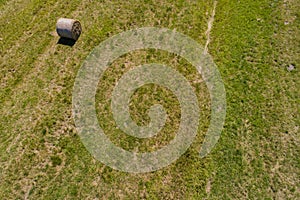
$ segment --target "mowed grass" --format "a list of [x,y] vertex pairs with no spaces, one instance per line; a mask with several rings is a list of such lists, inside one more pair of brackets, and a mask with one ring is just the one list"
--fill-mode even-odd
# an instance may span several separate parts
[[[184,155],[173,164],[158,171],[142,174],[131,174],[114,170],[94,159],[81,143],[72,118],[72,91],[77,71],[91,50],[104,40],[122,31],[145,26],[165,27],[176,30],[189,36],[204,46],[207,39],[206,35],[207,23],[213,9],[213,1],[133,1],[51,1],[26,1],[7,0],[0,2],[0,71],[0,134],[0,199],[300,199],[300,188],[300,113],[300,80],[299,76],[300,54],[300,15],[300,2],[295,0],[279,1],[272,0],[246,1],[229,0],[217,1],[216,14],[210,35],[211,39],[208,49],[218,67],[224,82],[227,94],[227,113],[225,125],[219,142],[208,157],[200,159],[198,153],[209,125],[210,113],[209,93],[201,77],[191,65],[177,56],[161,51],[148,50],[133,52],[117,59],[105,73],[99,84],[96,100],[99,123],[105,132],[116,145],[131,151],[154,151],[166,145],[175,135],[180,119],[180,107],[176,98],[169,90],[155,85],[145,85],[133,95],[130,106],[132,118],[140,125],[146,125],[149,121],[147,110],[152,104],[159,103],[163,105],[169,115],[165,128],[154,138],[147,140],[139,140],[117,130],[110,108],[110,98],[111,92],[118,79],[130,69],[144,63],[159,62],[173,67],[189,80],[197,95],[201,111],[200,123],[195,141]],[[55,22],[60,17],[76,18],[82,22],[83,34],[72,48],[56,44],[59,38],[55,33]],[[286,69],[291,65],[295,66],[293,70]]]

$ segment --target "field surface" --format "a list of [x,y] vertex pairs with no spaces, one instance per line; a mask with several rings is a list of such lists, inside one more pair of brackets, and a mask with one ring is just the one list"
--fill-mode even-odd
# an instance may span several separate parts
[[[99,1],[79,0],[70,1],[54,0],[0,0],[0,153],[0,199],[300,199],[300,23],[300,0],[224,0],[212,1],[180,0],[176,1],[158,0],[139,1],[135,0],[117,1],[103,0]],[[205,83],[194,67],[185,60],[175,55],[160,50],[142,50],[129,53],[115,60],[99,82],[96,98],[96,107],[99,124],[113,143],[129,151],[154,151],[168,144],[176,132],[180,119],[180,106],[174,94],[165,88],[152,84],[145,85],[137,90],[131,98],[130,111],[132,118],[140,125],[147,125],[149,121],[148,110],[151,105],[158,103],[164,106],[168,115],[165,126],[158,135],[150,139],[138,139],[128,136],[117,128],[110,107],[112,89],[124,73],[138,65],[146,63],[161,63],[168,64],[185,76],[193,88],[197,96],[201,111],[197,136],[187,152],[172,164],[155,172],[139,174],[132,174],[114,170],[98,161],[89,153],[82,143],[75,126],[72,114],[72,93],[76,75],[83,62],[92,50],[103,41],[118,33],[135,28],[152,26],[173,29],[192,38],[208,50],[219,70],[226,89],[227,111],[225,124],[219,141],[211,153],[204,158],[200,158],[198,153],[209,125],[210,115],[210,97]],[[55,31],[56,20],[61,17],[74,18],[82,23],[83,33],[73,47],[56,43],[60,40]]]

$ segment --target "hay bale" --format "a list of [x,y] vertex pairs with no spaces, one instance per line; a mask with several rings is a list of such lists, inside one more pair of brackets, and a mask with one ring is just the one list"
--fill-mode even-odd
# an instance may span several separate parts
[[61,18],[59,19],[58,20],[56,26],[56,30],[59,36],[65,38],[74,39],[72,40],[76,40],[78,39],[80,35],[82,30],[81,25],[79,21],[73,19]]

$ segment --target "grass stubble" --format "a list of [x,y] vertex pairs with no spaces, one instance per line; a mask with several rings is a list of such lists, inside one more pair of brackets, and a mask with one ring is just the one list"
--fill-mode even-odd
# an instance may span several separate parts
[[[211,20],[215,2],[211,1],[132,1],[63,1],[23,1],[8,0],[0,2],[0,52],[1,56],[0,69],[0,110],[1,114],[0,123],[1,142],[0,149],[0,199],[185,199],[295,199],[300,198],[299,189],[300,171],[299,132],[299,87],[300,83],[299,76],[300,50],[299,17],[300,3],[294,0],[278,1],[265,0],[259,1],[217,1],[213,23],[208,35],[207,23]],[[173,138],[180,119],[180,107],[174,95],[166,89],[155,85],[146,85],[136,91],[132,98],[130,106],[132,118],[143,125],[148,123],[147,109],[154,103],[163,104],[169,114],[165,128],[154,139],[140,140],[128,136],[117,129],[110,110],[110,94],[117,80],[130,69],[144,63],[159,62],[173,67],[181,73],[189,80],[197,95],[201,111],[199,130],[195,141],[186,153],[172,165],[155,172],[143,174],[129,174],[111,169],[93,158],[81,143],[73,122],[71,110],[72,90],[77,71],[90,51],[102,41],[117,33],[127,30],[145,26],[167,27],[188,35],[204,46],[209,39],[208,51],[212,56],[221,73],[227,91],[227,118],[220,140],[212,153],[203,159],[198,158],[198,152],[209,124],[210,104],[208,91],[201,77],[191,65],[177,56],[162,51],[146,50],[130,53],[116,60],[105,73],[99,84],[96,100],[99,123],[114,143],[128,150],[135,151],[153,151],[167,144]],[[60,17],[78,18],[83,26],[83,33],[73,48],[57,44],[58,37],[53,33],[56,20]],[[295,66],[292,71],[286,70],[289,65]]]

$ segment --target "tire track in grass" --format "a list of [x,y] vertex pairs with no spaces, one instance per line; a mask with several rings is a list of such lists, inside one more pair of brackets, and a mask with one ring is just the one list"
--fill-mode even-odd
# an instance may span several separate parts
[[[50,113],[63,113],[65,114],[61,114],[64,116],[61,124],[59,123],[55,126],[62,126],[63,130],[66,126],[65,123],[69,124],[67,129],[70,130],[74,129],[73,130],[75,131],[75,126],[74,128],[72,117],[68,117],[71,116],[70,108],[68,107],[62,109],[57,106],[54,103],[53,106],[49,106],[40,108],[44,110],[44,112],[43,116],[38,120],[42,124],[45,120],[49,120],[46,118],[52,114]],[[47,190],[51,187],[53,186],[53,182],[55,182],[60,175],[62,171],[63,169],[64,171],[64,163],[62,163],[62,167],[59,167],[55,174],[54,173],[53,177],[49,177],[49,179],[43,190]],[[80,5],[77,8],[77,9],[70,14],[73,18],[77,18],[80,13],[79,11],[84,9],[89,2],[87,1],[82,1]],[[57,130],[52,132],[52,136],[56,138],[57,140],[61,137],[66,137],[66,133],[64,131],[58,128]],[[62,66],[64,68],[70,65],[69,62],[72,58],[76,57],[77,50],[75,50],[69,54],[64,63]],[[59,98],[59,93],[55,93],[57,94],[53,94],[53,99],[54,97],[53,103],[57,102],[60,97]],[[48,49],[50,49],[46,54],[46,58],[51,58],[53,52],[51,52],[51,48]],[[30,128],[34,129],[40,124],[38,123],[34,125]],[[73,72],[72,68],[69,72],[66,71],[66,73],[72,73]],[[33,173],[32,171],[33,177],[36,172],[33,171]],[[52,92],[51,89],[49,94],[50,96]],[[43,63],[42,59],[39,62]],[[57,62],[58,66],[61,63]],[[41,103],[38,104],[41,105]],[[37,72],[32,72],[35,73]],[[29,79],[30,81],[30,76]],[[48,144],[51,145],[53,144]]]
[[[22,130],[22,133],[24,136],[20,137],[17,136],[16,140],[14,140],[11,146],[7,150],[11,150],[14,145],[22,146],[26,150],[28,145],[22,144],[30,135],[25,133],[32,131],[31,126],[36,125],[30,120],[36,115],[45,114],[44,111],[40,112],[33,112],[32,109],[23,110],[20,114],[20,112],[15,112],[9,115],[16,115],[12,118],[16,119],[15,123],[11,122],[9,123],[14,124],[14,127],[19,127],[18,129],[14,128],[8,128],[11,130],[20,130],[18,131],[20,135],[21,134],[19,131]],[[32,65],[37,67],[32,68],[28,73],[24,73],[23,81],[19,83],[10,96],[13,95],[19,101],[15,103],[14,108],[18,110],[22,110],[22,101],[24,94],[20,94],[21,91],[24,91],[26,96],[33,92],[32,96],[36,94],[33,89],[37,87],[34,81],[35,75],[42,73],[42,70],[35,70],[41,67],[39,62],[43,62],[43,59],[35,61]],[[10,156],[11,158],[7,164],[6,162],[0,167],[5,170],[0,170],[3,172],[11,167],[13,161],[20,160],[23,154],[17,154],[20,152],[20,148],[18,146],[17,149],[13,149]],[[49,40],[44,44],[50,43],[47,47],[47,45],[43,45],[45,49],[43,55],[52,47],[56,45],[56,41],[51,43]],[[0,110],[4,109],[4,113],[11,113],[11,108],[7,107]],[[48,103],[38,102],[42,105],[46,105]],[[47,57],[51,55],[48,51]],[[43,110],[43,108],[38,108],[38,110]],[[56,6],[57,5],[62,2],[57,2]],[[40,21],[44,20],[41,17]],[[68,11],[72,13],[72,10]],[[26,67],[25,69],[22,71],[26,71]],[[13,135],[11,132],[9,135]],[[13,98],[12,96],[8,98]]]
[[[13,95],[19,95],[20,91],[34,92],[34,88],[38,90],[40,89],[39,87],[35,87],[35,82],[34,78],[39,77],[47,78],[43,76],[45,76],[45,69],[47,69],[47,65],[44,60],[48,60],[53,54],[57,48],[56,47],[56,41],[53,40],[45,49],[43,53],[42,52],[42,57],[37,58],[33,64],[31,65],[36,66],[30,70],[30,71],[26,73],[22,80],[22,84],[18,84],[14,91]],[[56,88],[59,90],[58,92],[62,89],[61,86],[56,85],[56,86],[52,84],[57,84],[53,81],[52,80],[50,84],[47,88],[43,88],[43,92],[52,98],[54,97],[52,93],[53,92],[55,92],[50,88],[52,87]],[[45,115],[45,111],[41,105],[46,106],[48,101],[44,102],[42,102],[46,99],[42,99],[36,104],[37,106],[37,110],[42,111]],[[68,65],[71,55],[69,55],[66,59],[63,64],[62,64],[58,62],[56,64],[61,66],[63,68]],[[35,112],[31,113],[33,112],[31,110],[27,110],[27,113],[24,113],[24,117],[25,116],[32,114],[35,114]],[[22,120],[18,119],[18,121],[22,121],[25,120],[26,122],[26,117]],[[28,124],[26,124],[26,126],[28,130],[33,127],[28,128]],[[48,68],[50,67],[52,66],[48,66]],[[18,97],[15,99],[19,99]],[[48,79],[43,79],[46,80]]]
[[[43,62],[42,60],[47,58],[45,57],[50,56],[50,54],[47,55],[47,56],[42,58],[43,59],[39,59],[33,63],[36,63],[31,65],[37,66],[29,71],[30,72],[25,73],[24,72],[25,76],[23,79],[23,80],[22,84],[19,84],[15,89],[13,95],[19,95],[20,91],[24,91],[24,85],[25,87],[25,88],[28,87],[25,91],[28,91],[29,88],[29,90],[31,89],[28,85],[24,84],[31,81],[33,85],[34,83],[33,79],[38,73],[39,72],[43,72],[39,69],[40,67],[39,62]],[[45,50],[43,54],[42,52],[43,56],[45,54],[47,50],[52,49],[50,46],[54,47],[56,42],[52,42],[52,44],[51,42],[49,47],[49,45],[44,48]],[[20,98],[15,98],[18,99]],[[22,103],[21,101],[20,103]]]
[[[35,7],[31,4],[26,7],[25,14],[19,13],[13,20],[14,25],[8,25],[8,27],[4,28],[3,34],[8,35],[8,38],[5,38],[5,45],[2,46],[6,51],[1,59],[4,61],[0,65],[1,69],[0,80],[0,87],[4,89],[0,93],[1,102],[5,96],[6,92],[11,90],[10,84],[21,78],[26,72],[35,58],[41,53],[49,41],[42,37],[39,37],[38,34],[47,35],[43,32],[48,27],[39,25],[44,21],[44,18],[49,19],[52,12],[45,12],[44,14],[31,17],[31,9]],[[27,28],[30,32],[30,33],[24,31],[24,28],[20,28],[26,24]],[[59,2],[56,2],[51,9],[55,9]],[[10,96],[9,91],[6,96]],[[32,22],[28,23],[31,18]],[[37,3],[36,7],[40,7]],[[32,49],[28,49],[28,47],[32,47]]]
[[[6,83],[2,83],[2,87],[10,90],[6,91],[4,90],[0,92],[1,101],[4,101],[5,98],[9,98],[12,92],[11,88],[16,87],[22,80],[23,76],[27,75],[39,68],[32,68],[34,65],[35,59],[44,59],[43,55],[47,48],[47,46],[51,41],[52,37],[49,37],[49,35],[45,34],[50,32],[44,30],[49,30],[49,23],[53,24],[53,31],[56,24],[51,22],[56,21],[56,17],[53,18],[51,15],[52,12],[47,12],[47,15],[43,18],[44,17],[39,17],[39,21],[33,23],[36,28],[32,28],[34,33],[29,37],[33,37],[30,41],[28,37],[20,39],[22,44],[24,42],[23,46],[18,47],[15,49],[16,53],[10,52],[10,54],[17,54],[10,59],[5,57],[4,60],[8,60],[8,64],[7,62],[4,63],[7,67],[2,68],[4,74],[10,74],[5,71],[16,63],[23,63],[10,78],[0,79]],[[52,9],[56,11],[56,7],[62,4],[62,2],[57,1]],[[34,49],[33,55],[31,52],[32,49],[28,50],[28,46]],[[48,19],[55,19],[53,20],[44,20],[44,18]],[[24,62],[24,57],[28,59]],[[23,51],[23,49],[27,49],[27,51]],[[41,43],[38,41],[44,41]],[[44,26],[39,25],[43,24]],[[37,51],[35,50],[40,49]]]
[[[15,51],[20,45],[19,41],[24,42],[28,36],[32,29],[37,26],[41,21],[43,15],[47,15],[51,13],[46,12],[46,9],[55,6],[55,1],[47,1],[47,4],[45,6],[45,2],[39,1],[25,1],[21,3],[17,3],[16,9],[13,5],[8,5],[7,13],[2,17],[0,22],[3,26],[1,33],[2,41],[0,41],[2,43],[1,48],[3,49],[0,53],[3,54],[3,57],[6,58],[11,54],[15,53]],[[11,11],[9,6],[13,7]],[[42,12],[44,14],[39,14]]]
[[210,36],[213,25],[215,14],[217,3],[217,1],[214,1],[213,8],[211,16],[208,21],[207,26],[208,26],[206,31],[205,34],[207,39],[204,49],[204,54],[207,54],[208,52],[208,47],[210,43],[211,39]]
[[[18,87],[17,87],[13,89],[15,90],[11,90],[11,92],[16,91],[13,93],[8,95],[7,97],[11,99],[20,100],[20,97],[17,97],[20,93],[22,90]],[[7,116],[11,115],[13,110],[17,109],[15,103],[14,104],[15,109],[8,109],[5,112],[5,106],[3,107],[4,111],[3,112],[5,116]],[[17,136],[15,140],[13,140],[12,144],[15,144],[18,140],[19,139],[16,139],[21,137]],[[23,71],[24,76],[27,76],[31,74],[31,71],[26,73],[24,72]],[[7,151],[9,151],[11,147],[11,144],[8,149],[7,147]],[[49,14],[48,14],[44,17],[49,18]],[[17,121],[15,122],[22,121],[21,119],[17,119]],[[11,105],[6,104],[8,107],[9,108]],[[23,80],[23,84],[27,81]],[[38,26],[38,25],[34,23],[37,28]],[[58,1],[56,5],[58,5],[59,2]],[[9,135],[12,137],[13,137],[13,135]],[[56,7],[52,8],[55,9],[56,9]],[[39,19],[42,20],[43,20],[43,18]],[[16,58],[17,62],[19,61]],[[26,41],[28,39],[27,37]],[[20,134],[21,133],[17,134],[20,135]],[[23,102],[18,102],[21,103]],[[27,92],[26,90],[25,92]],[[4,103],[6,103],[5,101]]]
[[[9,35],[13,37],[6,40],[15,42],[12,44],[6,42],[4,48],[6,48],[6,52],[2,59],[4,62],[0,64],[2,73],[0,75],[1,78],[0,87],[5,89],[0,92],[0,97],[10,96],[9,89],[13,85],[18,84],[21,80],[26,71],[30,70],[30,68],[35,59],[37,59],[39,55],[42,55],[42,53],[51,39],[54,39],[50,35],[49,26],[53,27],[52,31],[54,31],[56,21],[59,16],[66,15],[74,9],[76,9],[77,4],[81,2],[79,1],[75,2],[73,1],[70,8],[68,12],[66,12],[59,8],[66,3],[59,1],[54,1],[50,4],[48,0],[46,6],[52,5],[49,8],[49,10],[45,11],[46,7],[39,8],[41,5],[38,4],[33,6],[29,5],[25,13],[25,16],[31,16],[31,9],[38,9],[37,13],[31,20],[31,22],[22,20],[23,15],[18,15],[15,20],[15,27],[21,27],[25,24],[28,25],[25,32],[21,31],[13,34],[9,34],[14,27],[8,26],[8,33],[4,32],[5,35]],[[21,63],[24,63],[20,66],[17,66]],[[19,31],[24,29],[18,28]],[[13,45],[10,49],[9,45]],[[32,47],[32,49],[28,49],[28,47]],[[4,90],[4,94],[2,93]]]
[[[39,70],[41,69],[41,66],[38,70],[31,72],[25,78],[24,76],[23,82],[28,83],[26,84],[19,84],[18,86],[18,90],[24,90],[24,86],[29,89],[29,87],[31,91],[34,87],[32,89],[31,85],[34,85],[34,81],[31,81],[35,78],[34,77],[44,74],[43,70]],[[53,106],[43,104],[43,99],[37,106],[41,108],[39,110],[43,110],[43,116],[37,121],[43,121],[43,118],[48,115],[53,111],[56,110],[56,106],[53,105],[54,108],[50,108]],[[55,44],[47,46],[48,51],[42,54],[45,55],[43,59],[39,59],[36,61],[34,65],[39,66],[39,62],[42,66],[47,64],[44,64],[43,60],[47,59],[52,56],[53,51],[52,53],[53,48],[52,47],[56,45]],[[24,129],[26,126],[26,130],[30,131],[35,125],[31,123],[33,122],[26,123],[26,116],[30,115],[30,113],[26,114],[27,113],[23,113],[24,119],[19,121],[23,121],[24,125]],[[65,64],[62,65],[62,67],[69,65],[69,58],[72,57],[72,54],[65,60]],[[60,173],[61,169],[60,171],[57,171],[55,176],[51,179],[50,183],[57,178]],[[77,10],[82,8],[86,6],[83,3],[82,6],[78,7]],[[40,112],[33,112],[35,116],[36,115]],[[45,189],[49,186],[51,186],[51,184],[48,185],[48,186],[43,189]],[[25,188],[31,188],[29,186]],[[34,168],[31,170],[35,171]],[[40,107],[40,105],[44,106]],[[25,146],[27,145],[23,145],[21,146]],[[59,63],[60,62],[56,63],[59,64]],[[29,136],[28,134],[27,137]]]
[[[97,195],[93,189],[101,192],[100,195],[120,197],[124,195],[138,197],[138,186],[133,183],[138,183],[139,179],[150,179],[150,187],[151,191],[149,191],[149,186],[145,187],[145,193],[152,195],[168,197],[168,195],[181,196],[182,198],[186,190],[185,186],[182,179],[182,185],[179,190],[175,187],[178,176],[174,178],[172,169],[167,171],[169,177],[165,178],[164,172],[152,176],[148,175],[137,177],[121,174],[113,171],[107,170],[99,172],[98,176],[101,181],[101,187],[108,186],[103,189],[93,188],[87,185],[92,173],[93,176],[92,168],[87,167],[87,171],[76,165],[80,162],[72,161],[68,169],[64,168],[65,174],[61,175],[61,171],[54,172],[50,171],[36,182],[33,181],[35,176],[39,175],[41,169],[40,162],[37,165],[36,163],[39,158],[43,158],[47,161],[49,154],[53,153],[50,148],[49,152],[42,152],[32,160],[28,160],[22,156],[18,159],[25,162],[12,167],[11,172],[12,177],[6,178],[15,184],[9,187],[13,188],[19,183],[24,186],[24,193],[15,189],[11,193],[7,191],[11,198],[16,197],[24,198],[30,188],[30,186],[36,184],[39,188],[32,192],[29,192],[31,198],[58,197],[62,198],[66,195],[71,198],[77,197],[70,193],[71,189],[76,188],[79,195],[84,197],[88,196]],[[60,118],[65,114],[60,114],[56,115],[57,112],[64,112],[70,108],[61,103],[62,96],[55,92],[51,86],[41,86],[45,90],[38,94],[34,89],[40,89],[35,83],[36,77],[44,73],[43,67],[51,67],[50,64],[56,63],[69,68],[64,71],[71,74],[75,73],[70,63],[72,57],[83,57],[82,55],[78,56],[77,53],[82,53],[82,49],[71,51],[66,50],[69,56],[57,56],[52,58],[52,52],[47,48],[51,49],[54,44],[50,41],[47,46],[45,51],[41,54],[46,56],[38,60],[34,59],[33,66],[22,79],[22,83],[15,84],[17,88],[13,90],[10,94],[23,100],[23,94],[19,94],[19,90],[29,92],[25,95],[36,95],[41,98],[38,102],[33,104],[22,113],[14,112],[15,118],[14,120],[18,122],[24,132],[24,137],[33,138],[30,142],[30,140],[19,142],[19,145],[25,147],[25,155],[28,151],[32,151],[30,145],[38,141],[31,129],[41,125],[38,123],[33,123],[28,117],[37,118],[40,123],[46,122],[52,118],[57,121],[62,121],[62,123],[69,123],[64,118]],[[18,179],[13,171],[27,168],[27,175],[22,174],[22,172],[17,172]],[[56,138],[57,131],[61,126],[56,124],[52,133]],[[53,87],[55,87],[57,82],[61,82],[60,76],[53,79]],[[17,102],[15,108],[21,110],[22,106],[22,102]],[[82,185],[77,185],[77,180],[83,176]],[[56,62],[56,59],[63,59],[67,64],[62,64],[60,60]],[[68,90],[63,96],[68,96],[72,92]],[[51,94],[53,98],[51,102],[47,102]],[[161,181],[166,181],[167,185],[160,185]],[[155,189],[155,183],[159,184],[159,189]],[[106,176],[107,182],[103,181],[103,176]],[[22,116],[21,120],[17,120],[17,116]],[[86,158],[80,158],[84,164]],[[87,34],[91,34],[94,30],[90,30]],[[56,141],[46,141],[54,144]],[[97,30],[92,34],[98,35]],[[53,74],[59,73],[54,70]],[[17,130],[15,127],[10,130]],[[129,185],[123,183],[127,181]],[[40,64],[42,66],[35,66]],[[12,88],[14,85],[10,85]]]

